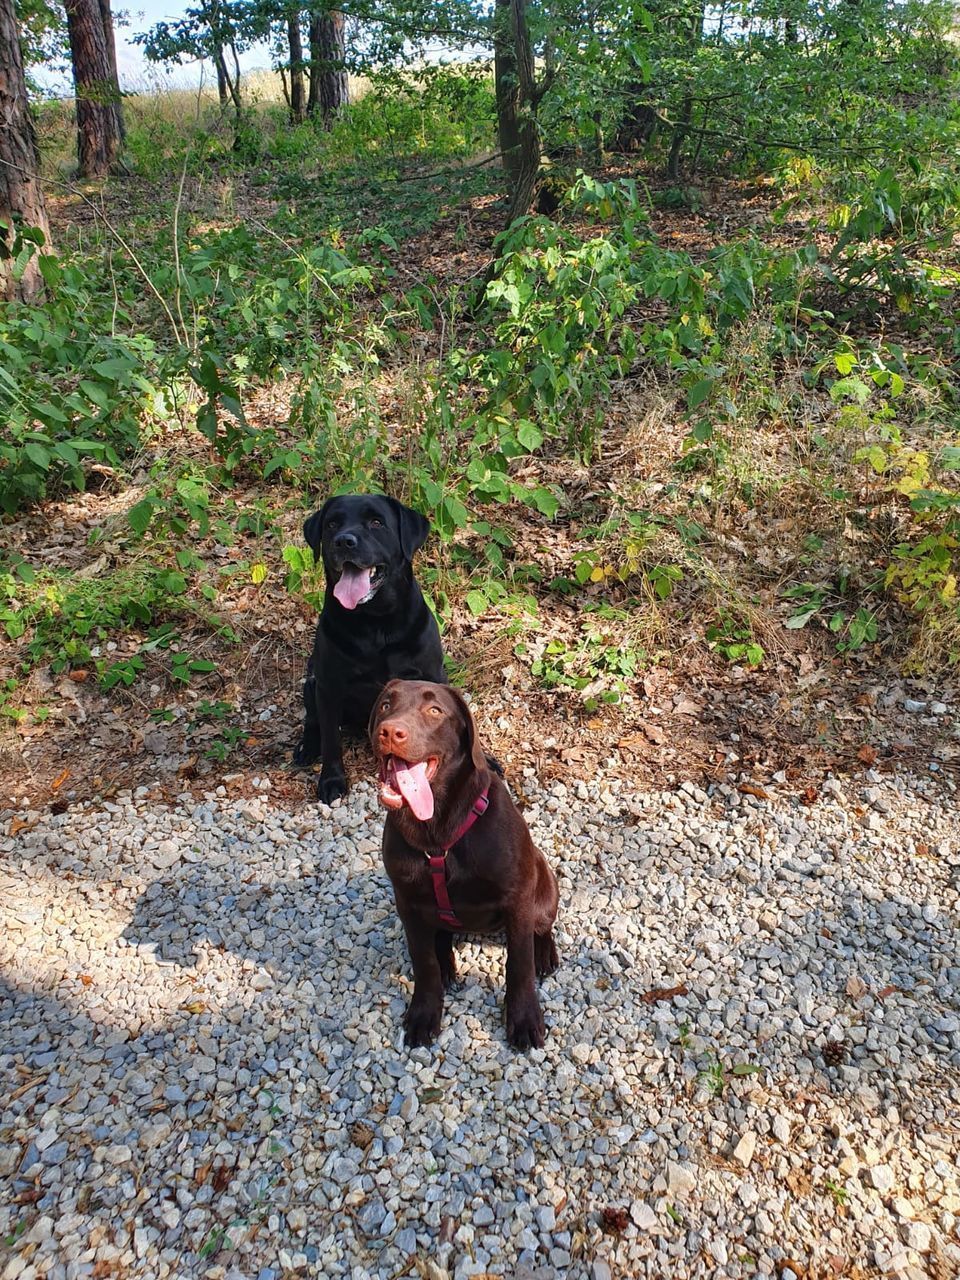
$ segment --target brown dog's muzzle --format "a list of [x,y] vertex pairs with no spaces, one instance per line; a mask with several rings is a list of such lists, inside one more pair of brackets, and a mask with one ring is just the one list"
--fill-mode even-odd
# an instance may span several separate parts
[[396,755],[402,758],[409,758],[410,736],[408,729],[399,720],[384,720],[378,728],[377,743],[381,755]]

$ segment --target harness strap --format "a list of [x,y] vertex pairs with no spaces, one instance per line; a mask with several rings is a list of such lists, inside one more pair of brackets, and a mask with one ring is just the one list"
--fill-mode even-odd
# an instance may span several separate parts
[[463,837],[486,811],[489,805],[488,786],[478,796],[464,822],[455,834],[450,843],[442,852],[433,852],[425,851],[430,871],[439,918],[443,924],[452,929],[461,929],[465,927],[454,912],[448,891],[446,877],[446,859],[451,850]]

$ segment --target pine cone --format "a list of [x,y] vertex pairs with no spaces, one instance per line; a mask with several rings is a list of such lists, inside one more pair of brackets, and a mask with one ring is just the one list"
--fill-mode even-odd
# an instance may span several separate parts
[[833,1067],[838,1066],[845,1062],[847,1055],[847,1046],[843,1041],[837,1040],[831,1040],[826,1042],[823,1049],[823,1056],[827,1065]]

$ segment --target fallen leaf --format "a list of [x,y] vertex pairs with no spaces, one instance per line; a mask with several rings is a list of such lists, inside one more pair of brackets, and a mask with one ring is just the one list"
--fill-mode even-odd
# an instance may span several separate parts
[[877,992],[877,997],[880,999],[885,999],[892,994],[903,991],[903,989],[893,983],[884,987]]
[[769,793],[761,787],[753,783],[745,782],[738,785],[738,791],[743,794],[766,800],[770,799]]
[[232,1170],[230,1167],[224,1165],[217,1168],[214,1172],[212,1181],[212,1185],[215,1192],[219,1194],[226,1190],[231,1180]]
[[860,999],[867,993],[868,989],[867,985],[857,974],[851,974],[847,980],[845,989],[847,994],[855,999]]
[[608,1206],[603,1208],[601,1213],[603,1226],[605,1230],[619,1233],[625,1231],[629,1223],[629,1214],[626,1209]]
[[37,823],[26,820],[15,815],[11,820],[8,832],[9,837],[14,837],[22,831],[31,829]]
[[700,715],[702,709],[700,705],[684,698],[674,709],[675,713],[679,715],[690,716],[696,716]]
[[439,1101],[443,1095],[442,1089],[435,1087],[427,1087],[420,1091],[418,1096],[420,1101],[425,1104]]
[[206,1011],[207,1007],[206,1003],[200,1000],[192,1000],[180,1006],[181,1010],[193,1014],[198,1014]]
[[800,798],[803,803],[809,805],[813,805],[818,798],[819,793],[811,783],[800,793]]
[[799,1280],[805,1280],[807,1273],[806,1268],[800,1263],[789,1258],[785,1258],[776,1262],[778,1276],[786,1278],[787,1273],[791,1273]]
[[51,784],[50,791],[56,792],[64,784],[71,775],[71,771],[69,768],[65,768]]
[[93,981],[92,976],[87,974],[79,974],[79,980],[83,986],[87,987],[92,985]]
[[646,1003],[652,1004],[657,1002],[670,1000],[677,996],[684,996],[688,994],[688,987],[684,984],[680,984],[670,988],[659,988],[651,990],[641,994],[640,998]]
[[69,679],[75,683],[84,683],[89,677],[89,671],[85,669],[75,669],[67,673]]
[[861,746],[857,753],[858,759],[867,766],[871,766],[877,762],[877,752],[875,748],[866,744]]
[[212,1170],[212,1162],[208,1162],[197,1169],[195,1175],[195,1183],[199,1186],[203,1186],[207,1180]]

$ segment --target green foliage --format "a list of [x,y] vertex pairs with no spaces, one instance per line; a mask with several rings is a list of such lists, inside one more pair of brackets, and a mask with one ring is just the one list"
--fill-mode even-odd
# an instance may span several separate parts
[[49,290],[46,303],[30,306],[0,306],[0,508],[9,514],[63,486],[83,489],[91,461],[117,466],[140,444],[143,429],[142,414],[149,408],[160,408],[161,396],[148,374],[155,344],[146,336],[114,336],[109,299],[102,298],[78,265],[66,265],[49,256],[40,259]]
[[724,610],[719,613],[717,620],[709,625],[706,630],[707,643],[729,661],[736,663],[745,663],[753,668],[762,664],[766,656],[764,648],[755,638],[749,622],[731,612]]

